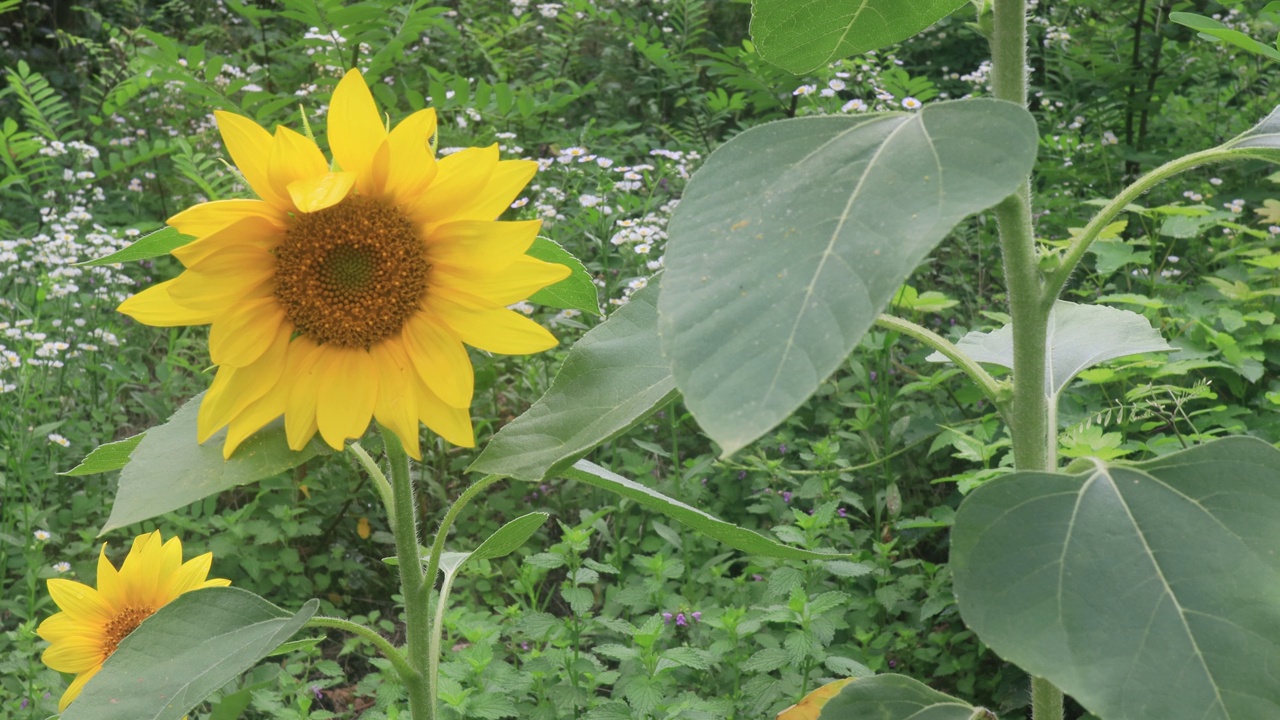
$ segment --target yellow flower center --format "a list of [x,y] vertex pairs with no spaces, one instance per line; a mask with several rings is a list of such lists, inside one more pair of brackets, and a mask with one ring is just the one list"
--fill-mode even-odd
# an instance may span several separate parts
[[104,643],[103,647],[105,656],[110,656],[116,649],[121,640],[138,627],[142,621],[154,613],[157,609],[147,606],[128,606],[117,613],[106,625],[103,632]]
[[318,212],[301,214],[276,251],[277,266],[275,294],[299,332],[319,344],[330,343],[346,347],[366,348],[399,332],[405,321],[420,308],[429,268],[422,241],[411,221],[398,211],[370,198],[351,196],[336,205]]

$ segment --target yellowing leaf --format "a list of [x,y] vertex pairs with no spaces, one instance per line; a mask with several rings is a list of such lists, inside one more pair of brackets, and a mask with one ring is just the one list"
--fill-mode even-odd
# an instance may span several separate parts
[[848,683],[852,682],[857,678],[845,678],[820,687],[806,695],[800,702],[784,710],[777,716],[777,720],[818,720],[823,706],[838,694]]
[[1255,208],[1254,212],[1271,224],[1280,224],[1280,201],[1272,199],[1267,199],[1263,201],[1263,208]]
[[371,534],[371,529],[369,521],[367,517],[361,516],[358,521],[357,528],[357,533],[361,539],[368,539]]

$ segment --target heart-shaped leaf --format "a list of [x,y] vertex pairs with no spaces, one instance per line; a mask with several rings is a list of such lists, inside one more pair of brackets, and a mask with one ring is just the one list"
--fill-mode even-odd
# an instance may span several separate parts
[[[1045,393],[1048,398],[1055,398],[1069,382],[1083,370],[1108,360],[1142,353],[1175,351],[1143,315],[1103,305],[1085,305],[1059,300],[1051,311],[1048,327],[1045,379]],[[976,361],[1013,369],[1012,325],[1006,325],[997,330],[989,332],[969,332],[956,344],[957,348]],[[949,362],[945,356],[935,352],[926,359],[933,362]]]
[[855,718],[872,720],[996,720],[995,714],[984,708],[977,707],[937,691],[911,678],[900,675],[887,674],[857,680],[848,684],[833,698],[825,703],[818,718],[822,720],[849,720]]
[[607,320],[587,333],[573,346],[548,392],[528,410],[497,433],[470,467],[472,471],[503,475],[526,481],[537,481],[584,456],[597,446],[623,433],[676,395],[670,369],[659,349],[657,335],[656,282],[632,295],[630,303],[612,313]]
[[1093,470],[1077,475],[1019,472],[992,480],[970,493],[955,516],[951,556],[956,595],[965,623],[1002,657],[1055,684],[1095,714],[1110,720],[1165,720],[1172,718],[1239,720],[1280,717],[1280,517],[1280,451],[1257,438],[1227,438],[1129,467],[1095,462]]
[[316,611],[318,602],[310,599],[296,614],[283,610],[249,591],[230,586],[189,591],[158,610],[124,638],[98,674],[86,684],[80,696],[64,712],[61,720],[178,720],[203,699],[244,672],[297,632]]
[[745,131],[714,152],[690,182],[672,220],[659,301],[659,333],[678,388],[699,425],[730,454],[760,436],[794,411],[849,354],[906,278],[958,221],[1007,197],[1025,180],[1035,157],[1037,137],[1034,119],[1023,107],[997,100],[967,100],[929,105],[922,112],[803,118],[774,122]]
[[798,560],[826,560],[848,557],[840,554],[810,551],[781,544],[755,532],[718,519],[701,510],[666,496],[652,489],[616,474],[602,467],[581,459],[570,468],[559,471],[561,475],[616,493],[652,510],[659,512],[735,549],[759,556]]
[[278,422],[271,424],[244,442],[229,460],[223,460],[222,452],[225,430],[219,432],[202,445],[197,444],[197,415],[203,393],[188,401],[165,424],[149,429],[132,451],[121,472],[118,491],[109,517],[100,534],[166,513],[227,489],[268,478],[328,451],[323,443],[314,438],[300,453],[288,449],[283,425]]
[[754,42],[764,58],[796,74],[803,74],[825,66],[837,60],[895,44],[920,32],[965,4],[969,0],[754,0],[750,30]]

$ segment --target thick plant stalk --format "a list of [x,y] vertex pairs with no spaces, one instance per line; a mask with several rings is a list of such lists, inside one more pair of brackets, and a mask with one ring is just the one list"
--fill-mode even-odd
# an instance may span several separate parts
[[405,655],[415,674],[411,682],[406,683],[409,697],[410,715],[413,720],[435,720],[435,701],[428,689],[426,680],[431,662],[429,654],[431,617],[427,601],[426,583],[419,552],[416,504],[407,454],[394,433],[382,432],[390,469],[390,481],[393,499],[390,521],[393,529],[406,619],[407,646]]
[[[1016,192],[996,207],[1012,324],[1014,352],[1013,363],[1013,396],[1010,417],[1016,469],[1024,471],[1049,470],[1050,446],[1056,446],[1056,429],[1049,424],[1049,402],[1044,389],[1048,312],[1037,261],[1030,202],[1030,181],[1029,177]],[[992,78],[996,97],[1025,106],[1027,102],[1026,52],[1026,0],[994,0],[991,43],[993,59]],[[1063,693],[1043,678],[1032,678],[1033,720],[1062,720]]]

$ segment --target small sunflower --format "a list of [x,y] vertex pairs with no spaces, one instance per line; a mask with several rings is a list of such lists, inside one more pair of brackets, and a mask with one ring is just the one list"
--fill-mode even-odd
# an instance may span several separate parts
[[569,268],[526,256],[542,221],[500,222],[496,220],[535,174],[537,162],[499,159],[497,146],[467,149],[437,160],[430,142],[437,129],[434,109],[417,111],[388,132],[362,75],[352,70],[337,85],[327,115],[328,141],[337,167],[331,168],[314,141],[281,125],[271,134],[247,118],[227,112],[214,113],[228,153],[259,199],[215,201],[197,205],[167,220],[172,227],[198,239],[172,252],[187,269],[175,279],[152,287],[123,302],[120,311],[147,325],[166,326],[211,324],[209,349],[218,371],[198,413],[198,442],[227,427],[224,457],[254,432],[283,415],[289,446],[300,451],[317,432],[334,449],[363,434],[373,418],[396,434],[412,456],[419,459],[418,422],[456,445],[474,446],[470,414],[474,373],[465,345],[498,354],[529,354],[553,348],[558,342],[545,328],[507,308],[569,275]]
[[148,617],[183,593],[202,588],[230,585],[229,579],[207,579],[213,554],[207,553],[183,563],[181,541],[175,537],[163,542],[160,532],[136,536],[129,553],[118,571],[107,558],[103,544],[98,565],[96,589],[78,582],[56,578],[47,581],[50,595],[61,611],[44,620],[37,629],[39,636],[52,644],[43,652],[42,661],[53,670],[77,675],[58,702],[60,713],[79,695],[84,686],[99,670],[121,641]]

